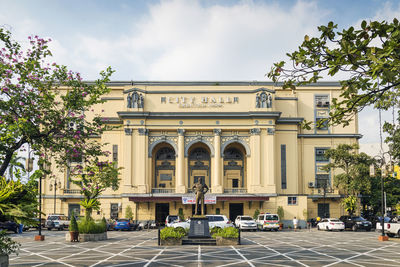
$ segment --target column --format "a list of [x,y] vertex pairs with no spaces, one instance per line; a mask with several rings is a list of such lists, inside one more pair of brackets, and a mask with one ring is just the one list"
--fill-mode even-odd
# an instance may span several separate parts
[[185,159],[184,150],[185,152],[184,145],[184,136],[185,130],[183,129],[179,129],[177,130],[178,134],[178,155],[176,159],[176,193],[186,193],[185,180]]
[[127,128],[124,129],[125,133],[122,146],[123,154],[123,165],[124,167],[122,171],[123,173],[122,183],[123,187],[123,193],[131,193],[132,187],[132,135],[133,129]]
[[212,188],[212,193],[223,193],[222,181],[221,174],[222,173],[221,166],[221,137],[221,129],[215,129],[213,130],[214,134],[214,152],[213,164],[212,179],[211,190]]
[[260,149],[261,141],[261,129],[259,128],[254,128],[250,130],[251,135],[252,135],[250,139],[251,139],[251,173],[250,192],[248,193],[257,193],[261,191],[261,164],[260,166],[261,158],[261,147]]
[[275,129],[273,128],[267,128],[267,137],[265,151],[266,151],[267,173],[266,185],[268,194],[269,193],[276,193],[276,185],[275,178],[276,174],[275,169],[275,160],[276,162],[275,153]]
[[136,155],[137,155],[136,159],[135,178],[137,182],[137,185],[138,193],[148,193],[149,185],[146,178],[147,157],[146,148],[148,130],[145,128],[139,128],[138,130],[138,134],[136,138]]

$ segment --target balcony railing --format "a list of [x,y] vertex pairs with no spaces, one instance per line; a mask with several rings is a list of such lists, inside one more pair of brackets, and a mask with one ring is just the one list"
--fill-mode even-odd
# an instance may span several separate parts
[[225,188],[224,191],[224,193],[237,194],[242,194],[247,193],[247,189],[245,188]]
[[66,194],[80,194],[80,190],[78,189],[63,189],[63,193]]
[[173,188],[152,188],[152,193],[166,194],[171,193],[175,193],[175,189]]

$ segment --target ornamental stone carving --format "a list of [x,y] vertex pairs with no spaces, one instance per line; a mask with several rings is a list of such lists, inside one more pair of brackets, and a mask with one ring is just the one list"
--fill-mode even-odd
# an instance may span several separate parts
[[147,135],[148,133],[148,129],[144,128],[138,128],[138,131],[139,135]]
[[177,131],[179,136],[184,136],[185,133],[185,129],[178,129]]
[[267,128],[267,131],[268,135],[274,135],[275,131],[275,129],[273,128]]
[[256,108],[271,108],[272,106],[272,95],[270,94],[265,93],[267,92],[263,92],[259,94],[256,94]]
[[125,131],[125,135],[129,136],[132,135],[133,129],[129,128],[125,128],[124,131]]
[[244,146],[246,152],[246,156],[250,157],[250,146],[249,148],[250,140],[250,136],[248,135],[231,135],[229,136],[222,136],[221,139],[221,157],[225,156],[224,155],[224,151],[227,146],[232,143],[238,143]]
[[135,92],[128,94],[127,99],[127,107],[130,108],[143,108],[144,106],[144,99],[143,95],[135,91]]
[[260,135],[261,131],[261,129],[259,128],[254,128],[250,129],[250,134],[253,135]]
[[178,140],[178,136],[174,135],[154,135],[148,137],[148,157],[150,157],[152,156],[152,152],[155,146],[159,144],[164,142],[169,144],[174,148],[176,156],[177,156],[178,151],[177,144]]
[[214,135],[219,136],[221,135],[222,131],[221,129],[213,129],[213,131]]

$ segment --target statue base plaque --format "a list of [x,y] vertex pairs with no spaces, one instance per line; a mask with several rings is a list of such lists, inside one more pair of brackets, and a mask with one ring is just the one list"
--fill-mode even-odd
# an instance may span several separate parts
[[192,217],[190,223],[190,228],[188,237],[191,238],[210,238],[210,236],[208,218],[204,216],[195,216],[197,217]]

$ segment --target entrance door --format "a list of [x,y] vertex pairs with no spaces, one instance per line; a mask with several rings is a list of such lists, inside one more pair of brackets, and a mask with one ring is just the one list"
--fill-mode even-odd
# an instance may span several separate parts
[[234,222],[237,216],[242,215],[243,215],[243,203],[230,203],[229,206],[229,217],[230,221]]
[[160,225],[164,225],[165,223],[166,218],[169,214],[169,203],[156,203],[156,217],[155,219],[157,224]]
[[318,217],[323,218],[329,218],[330,216],[330,210],[329,203],[318,203]]

